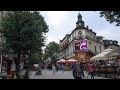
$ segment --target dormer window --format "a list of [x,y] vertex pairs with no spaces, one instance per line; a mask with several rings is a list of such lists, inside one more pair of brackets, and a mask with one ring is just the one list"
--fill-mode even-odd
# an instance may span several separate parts
[[82,36],[82,32],[80,30],[78,33],[79,38],[83,37]]

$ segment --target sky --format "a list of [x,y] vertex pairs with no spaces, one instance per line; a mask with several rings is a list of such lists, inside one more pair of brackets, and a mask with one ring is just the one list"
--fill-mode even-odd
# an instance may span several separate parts
[[100,17],[99,11],[40,11],[40,13],[44,18],[46,22],[49,27],[49,32],[45,35],[47,36],[47,40],[46,44],[47,44],[52,41],[54,41],[58,43],[59,43],[59,40],[62,40],[66,34],[68,34],[72,32],[72,30],[74,30],[76,26],[77,18],[77,17],[79,13],[80,12],[82,16],[82,18],[83,22],[84,20],[85,26],[87,26],[95,32],[96,32],[97,36],[102,36],[105,38],[103,39],[117,40],[119,45],[120,45],[120,26],[118,27],[116,27],[114,23],[112,24],[108,23],[104,17]]

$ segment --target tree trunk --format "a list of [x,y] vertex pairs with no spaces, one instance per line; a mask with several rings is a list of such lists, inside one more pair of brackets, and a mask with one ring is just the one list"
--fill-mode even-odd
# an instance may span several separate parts
[[20,74],[20,57],[21,53],[18,53],[18,57],[19,58],[15,59],[16,69],[16,77],[17,79],[21,79]]
[[26,71],[23,78],[26,79],[31,79],[29,77],[30,67],[30,63],[29,62],[31,58],[31,49],[29,52],[29,58],[27,58],[27,63],[26,61],[27,65]]

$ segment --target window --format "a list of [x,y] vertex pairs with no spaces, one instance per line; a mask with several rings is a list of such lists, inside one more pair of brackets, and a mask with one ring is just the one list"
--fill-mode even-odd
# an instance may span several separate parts
[[97,52],[96,47],[95,45],[95,52]]
[[91,42],[89,42],[89,45],[91,45]]
[[100,48],[100,53],[101,51],[101,46],[99,46]]
[[82,32],[80,30],[78,33],[79,38],[80,37],[82,37]]
[[94,40],[96,40],[95,37],[94,35]]

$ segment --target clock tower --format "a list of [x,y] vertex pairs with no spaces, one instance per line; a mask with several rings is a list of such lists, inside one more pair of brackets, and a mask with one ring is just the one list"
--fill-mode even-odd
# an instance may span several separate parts
[[78,21],[76,23],[76,28],[83,27],[84,27],[84,20],[83,22],[82,17],[80,13],[79,12],[77,19],[78,17]]

